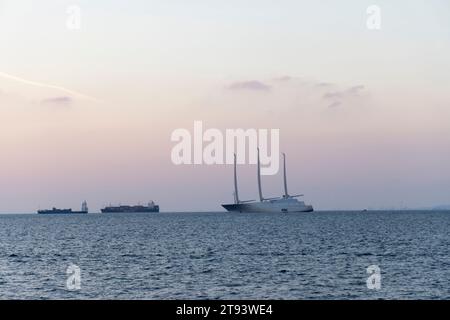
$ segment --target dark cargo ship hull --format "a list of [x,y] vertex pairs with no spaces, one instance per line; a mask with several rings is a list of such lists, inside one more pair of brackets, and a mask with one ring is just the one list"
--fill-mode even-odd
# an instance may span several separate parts
[[158,213],[159,211],[159,206],[157,205],[153,207],[135,206],[131,206],[111,207],[107,207],[101,210],[102,213]]
[[57,209],[55,210],[40,210],[36,213],[41,214],[86,214],[89,212],[85,211],[73,211],[70,209]]

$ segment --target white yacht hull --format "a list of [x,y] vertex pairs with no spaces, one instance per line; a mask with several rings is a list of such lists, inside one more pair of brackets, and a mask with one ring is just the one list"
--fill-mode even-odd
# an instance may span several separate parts
[[222,205],[227,211],[232,212],[261,213],[292,213],[313,212],[313,206],[304,204],[303,202],[293,199],[283,200],[277,200],[258,202],[247,203],[231,204],[226,204]]

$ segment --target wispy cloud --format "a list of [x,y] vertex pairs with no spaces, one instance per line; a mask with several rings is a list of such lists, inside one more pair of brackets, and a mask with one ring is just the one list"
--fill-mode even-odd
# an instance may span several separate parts
[[340,101],[336,101],[334,102],[333,102],[329,105],[327,106],[330,108],[334,108],[339,106],[343,103]]
[[348,93],[355,95],[359,94],[359,92],[365,89],[365,86],[361,85],[356,85],[358,86],[354,86],[348,89],[347,92]]
[[322,95],[323,99],[329,100],[332,102],[329,106],[330,108],[340,106],[343,102],[343,100],[352,98],[359,97],[360,93],[365,89],[365,85],[356,85],[344,90],[332,91],[327,92]]
[[230,91],[262,92],[260,93],[270,92],[270,95],[260,95],[256,94],[251,97],[245,96],[243,101],[243,96],[226,94],[223,100],[236,106],[241,104],[245,105],[249,105],[249,99],[256,99],[253,104],[258,106],[259,110],[263,109],[272,112],[283,112],[283,110],[301,110],[308,112],[308,106],[313,106],[317,110],[322,110],[337,109],[345,107],[348,109],[353,107],[366,105],[369,97],[366,87],[362,84],[342,86],[341,84],[323,79],[316,79],[312,77],[301,77],[287,75],[280,77],[271,77],[263,79],[255,79],[251,81],[236,81],[224,87]]
[[249,81],[237,82],[233,83],[227,87],[230,90],[237,91],[241,90],[260,91],[266,91],[264,92],[270,91],[271,87],[267,85],[260,81],[252,80],[254,81]]
[[356,85],[358,86],[353,86],[345,90],[335,91],[330,92],[326,92],[323,96],[323,98],[330,99],[346,97],[350,96],[354,96],[358,95],[361,91],[365,89],[365,86],[361,85]]
[[328,92],[324,94],[323,93],[323,98],[328,99],[337,99],[342,98],[344,94],[343,92],[336,91],[334,92]]
[[69,106],[73,101],[73,99],[71,97],[67,96],[61,96],[57,97],[53,97],[44,99],[41,101],[41,104],[49,105],[62,106]]
[[287,82],[292,80],[293,78],[290,76],[284,76],[280,77],[274,78],[275,81],[283,82]]
[[333,86],[333,84],[328,82],[320,82],[316,84],[317,87],[321,87],[324,88]]
[[101,102],[101,100],[85,94],[69,89],[60,86],[49,84],[33,81],[22,78],[2,72],[0,72],[0,77],[1,77],[19,82],[37,87],[39,87],[53,89],[63,92],[70,95],[76,96],[83,99],[89,100],[95,102]]

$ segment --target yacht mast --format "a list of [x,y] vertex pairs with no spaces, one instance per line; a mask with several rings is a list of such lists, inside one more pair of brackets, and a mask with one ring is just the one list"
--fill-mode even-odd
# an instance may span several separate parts
[[258,186],[259,196],[260,202],[263,202],[264,199],[262,194],[261,181],[260,164],[260,160],[259,147],[257,150],[257,170]]
[[239,204],[240,203],[238,193],[237,175],[237,163],[236,154],[234,154],[234,179],[235,197],[235,204]]
[[283,155],[283,165],[284,181],[284,198],[289,198],[288,190],[287,186],[287,182],[286,167],[286,156],[284,152]]

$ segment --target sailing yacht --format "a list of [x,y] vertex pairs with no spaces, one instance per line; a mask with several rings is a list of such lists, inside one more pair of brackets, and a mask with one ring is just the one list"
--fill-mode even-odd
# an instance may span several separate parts
[[259,198],[259,201],[251,200],[245,201],[241,201],[238,194],[237,171],[237,166],[236,153],[234,156],[234,196],[235,200],[234,204],[225,204],[221,205],[228,211],[233,212],[266,213],[288,213],[309,212],[313,212],[313,206],[304,204],[304,201],[300,201],[296,198],[302,197],[304,195],[289,195],[287,186],[286,169],[286,157],[283,152],[283,166],[284,188],[284,193],[281,197],[269,198],[264,198],[262,193],[261,180],[259,148],[258,149],[257,174]]

